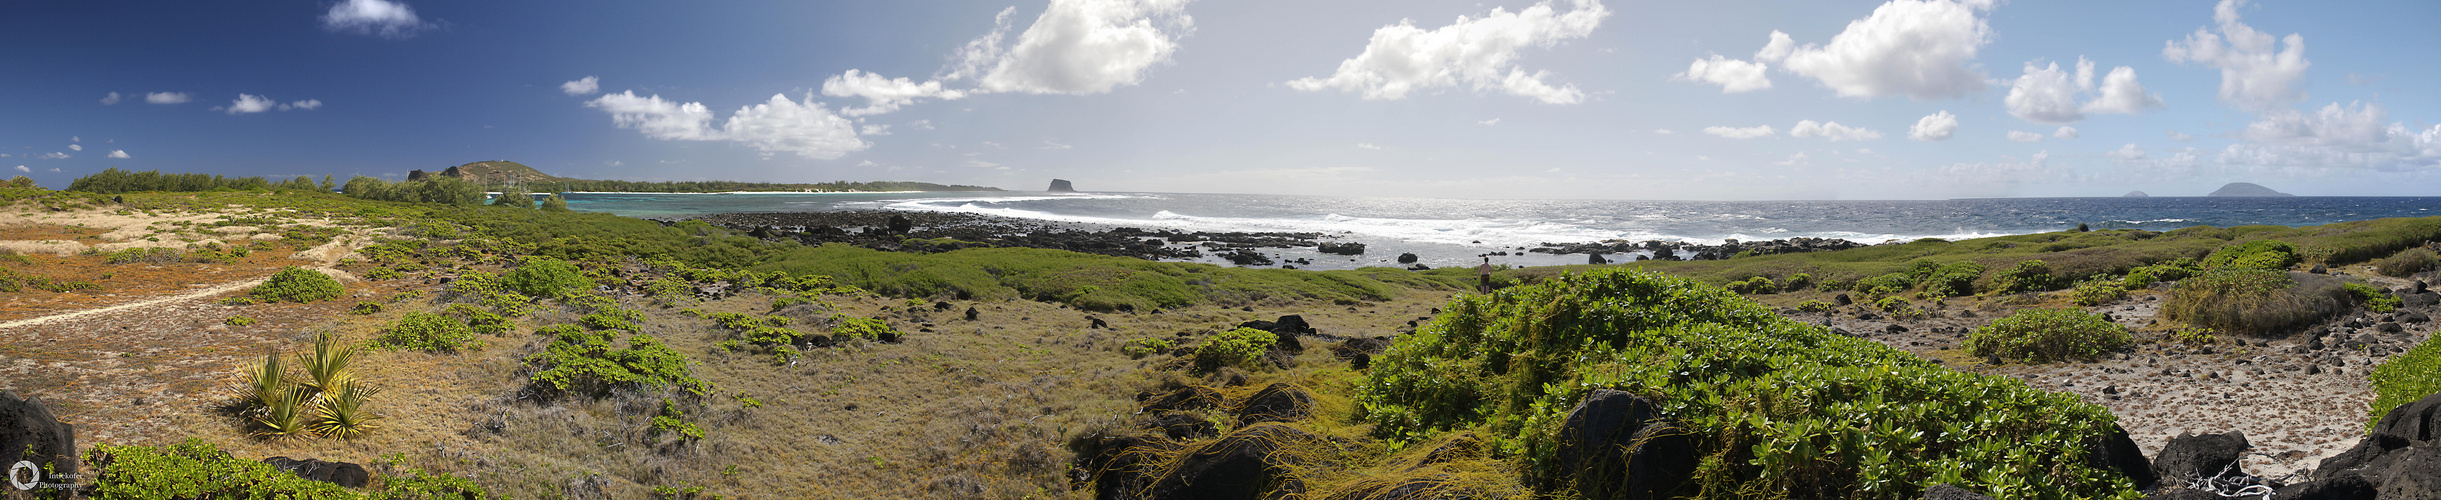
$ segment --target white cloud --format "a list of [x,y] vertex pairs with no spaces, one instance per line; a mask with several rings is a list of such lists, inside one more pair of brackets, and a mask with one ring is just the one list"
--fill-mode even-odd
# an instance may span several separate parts
[[152,104],[179,104],[191,101],[191,95],[183,92],[153,92],[145,95],[146,102]]
[[1826,45],[1796,46],[1788,35],[1774,30],[1769,44],[1756,54],[1760,61],[1780,63],[1784,70],[1816,79],[1842,96],[1869,97],[1905,95],[1922,100],[1952,98],[1983,89],[1987,77],[1970,64],[1980,47],[1990,42],[1991,31],[1983,15],[1993,7],[1993,0],[1893,0],[1878,7],[1869,17],[1851,22]]
[[1544,82],[1548,71],[1530,73],[1516,66],[1520,50],[1529,46],[1549,48],[1565,40],[1587,37],[1610,13],[1598,0],[1571,0],[1573,10],[1560,14],[1548,0],[1513,13],[1497,6],[1481,18],[1459,17],[1454,23],[1428,31],[1415,27],[1410,20],[1376,29],[1362,54],[1343,61],[1332,75],[1326,78],[1309,77],[1287,82],[1290,87],[1303,91],[1337,90],[1361,93],[1365,99],[1397,100],[1414,91],[1466,85],[1479,92],[1496,90],[1553,104],[1581,103],[1584,93],[1571,84],[1554,87]]
[[1049,150],[1061,150],[1072,149],[1073,146],[1045,140],[1043,146],[1038,146],[1038,149]]
[[919,130],[934,130],[935,128],[928,119],[921,119],[907,123],[908,128]]
[[2014,130],[2007,132],[2007,138],[2012,141],[2021,142],[2038,142],[2044,139],[2043,134]]
[[2129,143],[2118,149],[2104,153],[2106,157],[2118,160],[2125,160],[2129,161],[2145,159],[2147,154],[2143,149],[2132,143]]
[[105,97],[100,100],[101,103],[105,105],[114,105],[121,101],[122,97],[118,92],[109,92]]
[[1882,134],[1876,131],[1862,128],[1844,126],[1835,122],[1819,123],[1809,120],[1802,120],[1788,131],[1791,137],[1803,138],[1822,137],[1832,141],[1853,140],[1872,140],[1881,138]]
[[560,87],[563,92],[568,95],[589,95],[598,93],[599,87],[599,80],[597,76],[588,76],[581,79],[565,82]]
[[31,169],[23,165],[19,165],[15,167],[15,171],[16,170],[23,173],[30,173]]
[[241,93],[239,98],[224,109],[230,115],[252,113],[258,113],[271,110],[277,105],[275,101],[262,96]]
[[114,150],[107,155],[107,158],[120,159],[128,159],[133,158],[123,150]]
[[[2038,67],[2032,61],[2024,65],[2024,74],[2016,80],[2004,101],[2010,114],[2035,123],[2052,124],[2074,123],[2084,118],[2076,100],[2077,88],[2083,86],[2072,82],[2069,75],[2054,62],[2045,67]],[[2081,73],[2089,77],[2091,73],[2091,63],[2080,58]]]
[[1727,138],[1738,139],[1749,139],[1770,136],[1776,133],[1772,126],[1760,125],[1753,127],[1738,128],[1722,126],[1715,126],[1702,129],[1705,133]]
[[890,128],[893,126],[885,124],[867,124],[860,127],[860,134],[867,136],[876,136],[891,135]]
[[963,98],[966,93],[952,89],[944,89],[940,81],[928,81],[918,84],[905,77],[891,79],[851,68],[841,75],[833,76],[825,80],[821,89],[824,95],[843,97],[862,97],[868,101],[867,107],[841,109],[840,114],[848,116],[861,116],[888,113],[924,97],[952,100]]
[[1992,162],[1958,163],[1942,168],[1940,172],[1956,177],[1980,182],[2007,185],[2055,182],[2067,180],[2074,176],[2072,171],[2049,164],[2047,151],[2040,151],[2023,160],[2005,156],[2002,161]]
[[2174,131],[2167,131],[2168,137],[2174,140],[2181,141],[2190,141],[2194,139],[2194,136]]
[[1488,126],[1496,125],[1502,120],[1499,118],[1494,118],[1492,119],[1484,120],[1477,123]]
[[2238,10],[2245,3],[2240,0],[2221,0],[2214,9],[2214,17],[2219,29],[2218,35],[2200,27],[2182,43],[2176,40],[2164,42],[2163,57],[2171,62],[2190,63],[2220,69],[2223,76],[2218,99],[2238,108],[2251,111],[2265,111],[2303,100],[2306,96],[2295,84],[2311,64],[2304,56],[2304,42],[2301,35],[2292,33],[2284,38],[2285,49],[2275,52],[2275,37],[2240,22]]
[[1663,135],[1672,135],[1676,132],[1670,129],[1655,129],[1655,133]]
[[1775,162],[1776,165],[1789,166],[1805,166],[1811,164],[1810,159],[1807,154],[1800,152],[1792,155],[1783,161]]
[[379,0],[344,0],[335,4],[321,19],[324,28],[331,31],[380,36],[387,38],[407,38],[428,27],[414,12],[412,8],[402,3]]
[[2054,132],[2053,137],[2061,139],[2075,139],[2080,137],[2081,133],[2075,128],[2067,126],[2062,126]]
[[82,151],[82,146],[77,144],[72,144],[68,147],[73,151]]
[[[2121,114],[2135,114],[2144,110],[2161,107],[2163,103],[2158,94],[2148,93],[2144,87],[2138,83],[2134,68],[2121,66],[2113,69],[2104,78],[2097,97],[2085,103],[2081,108],[2082,112],[2100,114],[2116,113]],[[2080,71],[2085,68],[2081,64]]]
[[1950,137],[1958,127],[1958,121],[1956,116],[1943,110],[1922,118],[1910,128],[1909,137],[1914,140],[1925,141],[1942,141]]
[[321,107],[323,103],[317,99],[308,99],[279,105],[278,109],[284,111],[295,109],[312,110]]
[[53,152],[51,153],[26,156],[29,158],[36,159],[66,159],[72,156],[62,152]]
[[2297,168],[2400,170],[2441,167],[2441,124],[2419,132],[2402,122],[2390,122],[2385,112],[2378,104],[2352,103],[2348,106],[2332,103],[2310,114],[2287,110],[2263,114],[2240,134],[2248,143],[2231,145],[2221,153],[2220,160],[2229,164]]
[[669,140],[728,140],[756,148],[767,156],[781,152],[792,152],[808,158],[835,159],[848,153],[869,148],[870,144],[858,138],[854,123],[833,113],[827,108],[810,100],[800,103],[777,94],[765,103],[741,107],[719,130],[711,127],[712,113],[700,103],[679,103],[662,99],[658,96],[638,97],[628,90],[615,94],[606,94],[586,104],[610,112],[617,127],[635,129],[651,138]]
[[1708,58],[1695,60],[1685,72],[1672,75],[1672,80],[1692,81],[1723,86],[1723,94],[1746,92],[1771,88],[1771,83],[1765,73],[1768,68],[1766,64],[1725,58],[1718,55],[1713,55]]
[[1369,143],[1360,143],[1355,146],[1362,149],[1377,150],[1383,149],[1377,145]]
[[1014,47],[1003,47],[1015,7],[1001,11],[994,30],[968,43],[958,54],[960,62],[949,78],[977,77],[982,91],[1072,94],[1105,93],[1116,87],[1139,84],[1150,66],[1168,61],[1177,48],[1177,40],[1193,31],[1192,19],[1183,12],[1188,0],[1055,0],[1017,39]]

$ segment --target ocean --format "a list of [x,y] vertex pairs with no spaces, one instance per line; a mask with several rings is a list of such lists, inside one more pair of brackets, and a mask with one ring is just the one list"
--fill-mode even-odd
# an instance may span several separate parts
[[1521,251],[1547,243],[1662,240],[1709,244],[1802,237],[1835,238],[1870,244],[1924,238],[1960,239],[2057,231],[2084,224],[2093,229],[2133,228],[2160,231],[2193,226],[2279,225],[2300,226],[2382,218],[2431,216],[2441,205],[2441,197],[2113,198],[2022,198],[1901,201],[1725,201],[1490,200],[1169,193],[907,192],[895,193],[567,194],[571,209],[636,217],[667,217],[719,213],[879,210],[957,212],[1046,221],[1189,231],[1312,232],[1336,240],[1367,243],[1368,253],[1354,258],[1298,249],[1274,251],[1280,259],[1307,259],[1299,268],[1338,269],[1391,264],[1399,253],[1415,253],[1428,266],[1475,265],[1487,253],[1495,264],[1532,266],[1586,263],[1587,255],[1532,254]]

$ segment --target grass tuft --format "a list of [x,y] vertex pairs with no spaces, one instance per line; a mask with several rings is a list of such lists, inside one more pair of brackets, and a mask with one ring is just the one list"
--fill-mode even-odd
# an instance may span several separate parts
[[1970,354],[1977,356],[1994,356],[2014,360],[2044,362],[2089,358],[2133,343],[2132,335],[2124,328],[2086,310],[2070,308],[2066,309],[2027,309],[1997,320],[1970,333],[1965,344]]

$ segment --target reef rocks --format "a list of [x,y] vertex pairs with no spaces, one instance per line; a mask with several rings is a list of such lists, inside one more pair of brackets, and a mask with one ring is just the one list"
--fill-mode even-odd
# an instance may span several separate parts
[[1841,239],[1799,237],[1782,240],[1743,242],[1731,239],[1720,245],[1703,245],[1683,242],[1610,240],[1598,242],[1574,243],[1544,243],[1528,252],[1551,254],[1591,254],[1597,256],[1608,254],[1622,254],[1648,252],[1652,259],[1679,259],[1683,254],[1685,260],[1717,260],[1739,255],[1763,255],[1841,250],[1868,246],[1862,243]]

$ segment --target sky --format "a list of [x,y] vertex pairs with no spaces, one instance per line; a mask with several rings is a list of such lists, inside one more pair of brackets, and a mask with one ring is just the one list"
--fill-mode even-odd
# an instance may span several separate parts
[[0,2],[0,165],[52,188],[105,168],[270,176],[388,176],[485,160],[515,160],[561,177],[796,182],[906,180],[1040,190],[1059,177],[1083,190],[1475,198],[1770,200],[2149,195],[2194,197],[2242,180],[2305,196],[2441,196],[2441,55],[2441,1],[1829,1],[1053,0],[613,2],[416,0],[269,1],[265,2]]

